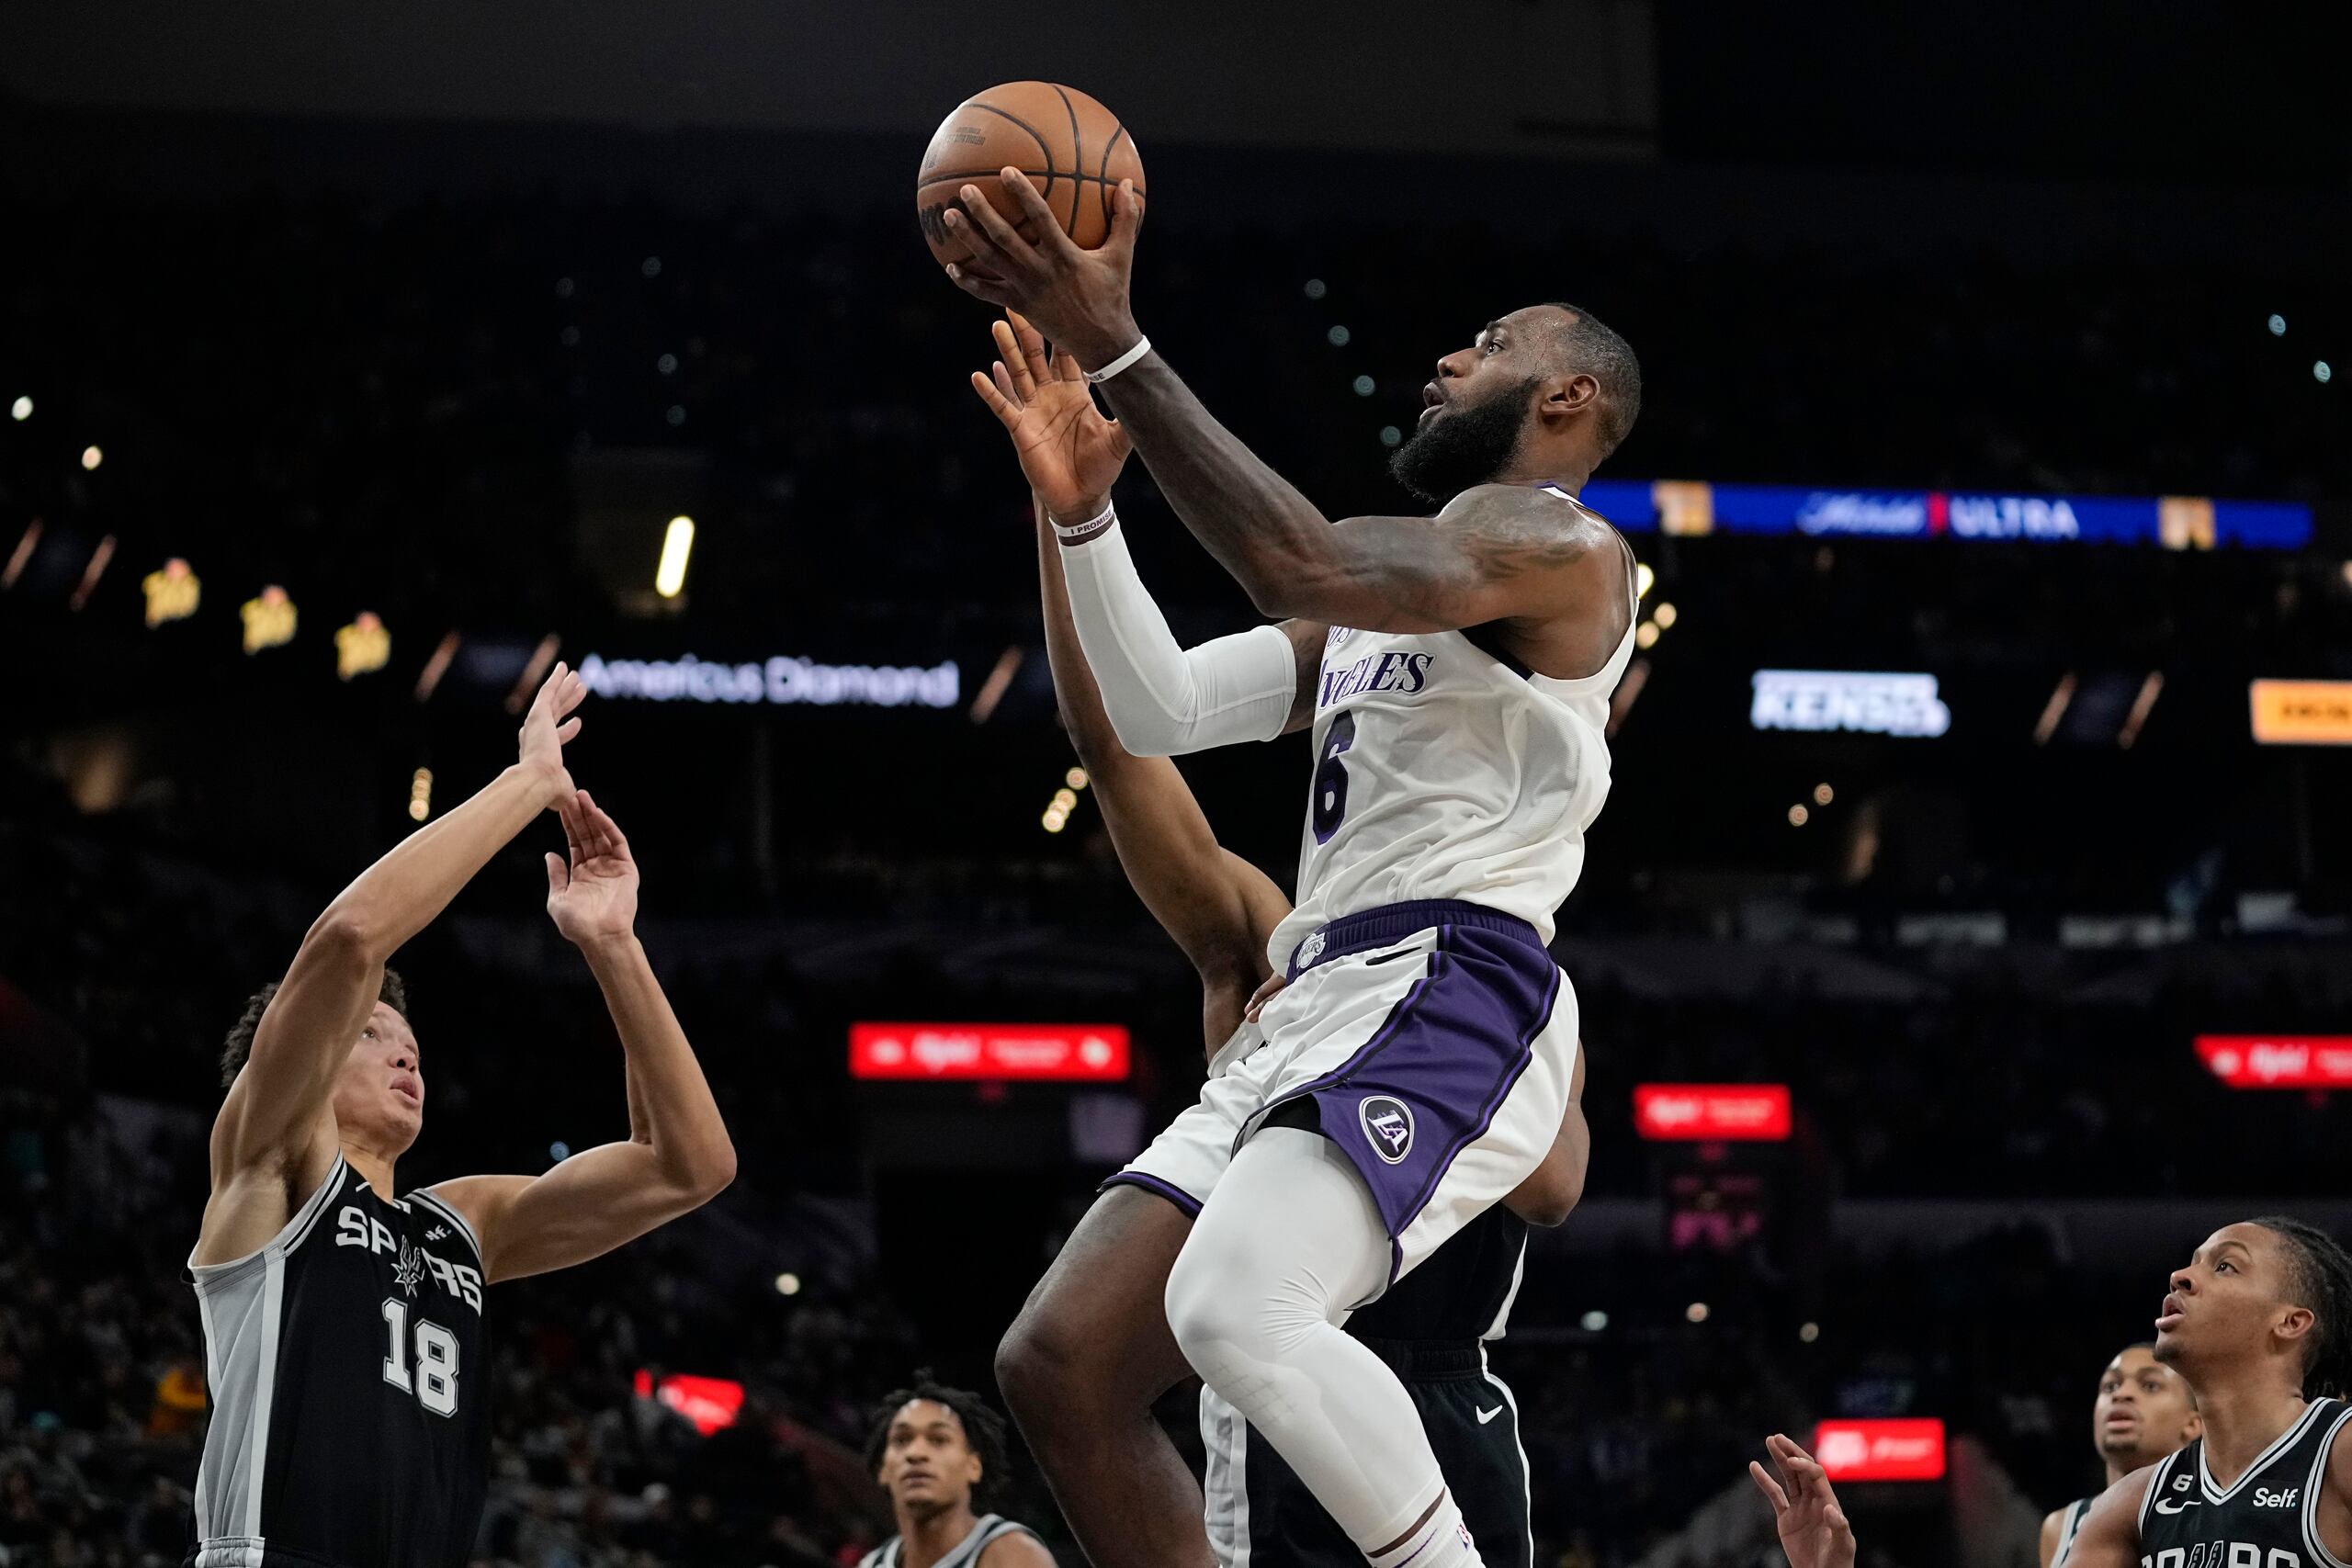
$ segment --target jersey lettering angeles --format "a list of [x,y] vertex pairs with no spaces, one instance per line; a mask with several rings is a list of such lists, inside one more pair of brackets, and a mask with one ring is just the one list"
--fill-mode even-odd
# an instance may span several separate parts
[[[1408,900],[1464,899],[1527,920],[1548,942],[1555,914],[1581,874],[1585,832],[1600,810],[1610,787],[1607,706],[1634,647],[1630,615],[1626,633],[1601,670],[1577,680],[1536,674],[1510,654],[1491,626],[1430,634],[1392,634],[1334,626],[1329,631],[1316,693],[1316,764],[1302,845],[1296,906],[1270,939],[1270,957],[1279,971],[1306,934],[1341,916]],[[1629,605],[1635,599],[1632,555],[1620,541]],[[1582,508],[1562,490],[1545,488],[1563,506]]]
[[326,1179],[266,1247],[240,1260],[189,1269],[202,1314],[213,1413],[194,1498],[199,1543],[189,1562],[196,1568],[458,1568],[469,1562],[486,1485],[489,1392],[481,1254],[468,1221],[427,1189],[396,1200],[376,1194],[339,1156]]
[[2207,1467],[2201,1438],[2158,1465],[2139,1512],[2142,1568],[2352,1568],[2326,1551],[2317,1535],[2317,1509],[2332,1443],[2352,1413],[2342,1399],[2323,1399],[2310,1403],[2298,1421],[2282,1434],[2228,1488],[2216,1485]]

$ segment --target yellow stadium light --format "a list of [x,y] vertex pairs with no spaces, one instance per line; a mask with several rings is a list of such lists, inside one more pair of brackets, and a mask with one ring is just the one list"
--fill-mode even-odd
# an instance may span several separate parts
[[34,400],[28,396],[18,396],[14,401],[11,408],[11,417],[18,423],[28,419],[34,411]]
[[433,776],[429,768],[419,767],[413,773],[408,813],[412,819],[421,823],[430,816]]
[[239,611],[243,626],[243,641],[244,651],[251,654],[291,641],[297,628],[297,608],[282,586],[269,583],[257,597],[245,601]]
[[1801,803],[1791,806],[1788,810],[1787,817],[1790,826],[1802,828],[1809,820],[1810,813],[1807,807]]
[[1678,613],[1675,605],[1669,602],[1662,602],[1652,611],[1652,618],[1661,629],[1671,628],[1676,623]]
[[690,516],[680,515],[673,518],[668,524],[656,573],[655,587],[657,594],[665,599],[675,598],[683,590],[696,526]]
[[1646,563],[1637,563],[1636,577],[1637,597],[1645,596],[1655,585],[1656,575],[1653,569]]
[[335,635],[338,677],[345,681],[384,668],[388,661],[390,641],[388,629],[373,611],[361,611],[353,622],[338,629]]
[[1813,793],[1815,805],[1825,807],[1832,804],[1834,797],[1834,791],[1831,785],[1826,782],[1816,785]]
[[1068,786],[1073,790],[1083,790],[1089,786],[1089,776],[1084,769],[1074,766],[1066,772],[1065,780]]
[[94,471],[102,464],[104,455],[100,447],[94,444],[85,447],[81,456],[81,466],[87,471]]
[[200,604],[201,583],[185,558],[175,557],[168,558],[163,567],[145,575],[141,583],[145,601],[145,623],[151,629],[170,621],[186,618],[195,613]]
[[1658,625],[1653,621],[1644,621],[1636,627],[1635,641],[1637,647],[1645,650],[1653,647],[1658,640],[1660,634]]

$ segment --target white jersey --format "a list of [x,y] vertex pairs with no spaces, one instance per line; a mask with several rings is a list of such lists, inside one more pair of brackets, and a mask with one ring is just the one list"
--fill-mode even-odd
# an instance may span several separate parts
[[[1270,939],[1269,955],[1278,974],[1308,933],[1340,917],[1404,901],[1465,899],[1528,921],[1549,942],[1556,911],[1578,881],[1584,861],[1584,833],[1601,809],[1611,783],[1606,730],[1609,701],[1633,654],[1633,614],[1625,636],[1600,671],[1572,681],[1533,673],[1510,657],[1487,627],[1408,636],[1332,626],[1321,664],[1315,728],[1316,756],[1294,908]],[[1623,541],[1629,603],[1636,598],[1631,551]],[[1546,492],[1582,509],[1564,490],[1546,485]]]

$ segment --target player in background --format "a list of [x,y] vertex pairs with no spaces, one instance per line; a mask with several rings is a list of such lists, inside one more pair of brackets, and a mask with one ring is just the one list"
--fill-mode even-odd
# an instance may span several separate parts
[[2203,1431],[2184,1448],[2124,1477],[2101,1495],[2066,1548],[2065,1568],[2183,1568],[2188,1562],[2274,1568],[2343,1568],[2352,1562],[2352,1411],[2343,1397],[2352,1380],[2352,1258],[2328,1235],[2293,1218],[2267,1217],[2228,1225],[2213,1233],[2173,1277],[2155,1325],[2154,1356],[2195,1388]]
[[976,1394],[937,1383],[927,1372],[918,1372],[915,1387],[892,1392],[880,1404],[869,1431],[865,1463],[889,1498],[898,1532],[863,1558],[857,1568],[1054,1568],[1054,1558],[1028,1527],[992,1513],[976,1513],[976,1500],[989,1496],[1010,1474],[1003,1420]]
[[[1263,1041],[1244,1012],[1279,983],[1266,959],[1267,936],[1292,908],[1270,877],[1220,845],[1174,762],[1129,754],[1114,734],[1071,621],[1060,558],[1042,498],[1035,497],[1046,639],[1061,713],[1130,883],[1201,975],[1209,1078],[1200,1104],[1179,1118],[1150,1150],[1107,1183],[1102,1199],[1007,1337],[999,1374],[1016,1413],[1055,1444],[1065,1512],[1090,1548],[1102,1507],[1071,1470],[1080,1464],[1148,1467],[1166,1493],[1190,1492],[1190,1476],[1151,1415],[1152,1401],[1190,1371],[1168,1331],[1160,1303],[1165,1273],[1200,1202],[1187,1187],[1213,1178],[1231,1129],[1214,1105],[1226,1067]],[[1486,1367],[1483,1341],[1500,1337],[1519,1282],[1527,1224],[1558,1224],[1580,1197],[1589,1138],[1579,1104],[1573,1101],[1550,1155],[1523,1186],[1447,1243],[1430,1262],[1349,1321],[1347,1330],[1398,1372],[1492,1562],[1526,1567],[1532,1555],[1531,1505],[1515,1400]],[[1212,1389],[1201,1397],[1209,1539],[1220,1561],[1342,1567],[1358,1560],[1353,1546],[1286,1465]],[[1026,401],[1050,370],[1035,333],[1001,321],[994,328],[1005,395]],[[1145,1243],[1107,1259],[1096,1248],[1105,1232]],[[1087,1403],[1088,1423],[1054,1419],[1072,1398]],[[1123,1397],[1124,1416],[1098,1438],[1100,1412]],[[1157,1276],[1132,1266],[1138,1255],[1159,1260]]]
[[[2195,1438],[2201,1431],[2195,1393],[2178,1371],[2156,1360],[2153,1344],[2136,1344],[2120,1350],[2102,1372],[2094,1408],[2094,1443],[2106,1470],[2105,1485],[2110,1487],[2134,1471],[2159,1461]],[[2063,1555],[2098,1496],[2096,1493],[2051,1513],[2043,1521],[2040,1540],[2040,1568],[2048,1568]]]
[[1268,956],[1292,981],[1262,1013],[1269,1044],[1238,1064],[1230,1152],[1168,1279],[1167,1316],[1192,1366],[1280,1450],[1375,1568],[1469,1568],[1481,1559],[1400,1380],[1339,1325],[1533,1172],[1557,1135],[1577,1054],[1575,995],[1547,949],[1556,912],[1581,874],[1584,837],[1608,794],[1608,698],[1632,656],[1635,595],[1631,547],[1575,495],[1632,423],[1639,400],[1639,367],[1623,342],[1582,310],[1552,304],[1510,312],[1439,362],[1414,440],[1397,454],[1398,477],[1441,506],[1436,516],[1329,519],[1217,423],[1141,334],[1125,299],[1140,205],[1123,185],[1109,242],[1089,253],[1037,220],[1046,205],[1017,170],[1000,176],[1038,237],[1024,240],[969,186],[943,220],[975,256],[949,271],[967,291],[1024,313],[1100,387],[1171,508],[1269,613],[1290,620],[1183,649],[1136,575],[1103,480],[1069,437],[1097,413],[1085,400],[1024,410],[975,377],[1053,514],[1079,632],[1123,743],[1138,753],[1175,754],[1313,726],[1317,750],[1293,913],[1276,931]]
[[[334,898],[308,932],[283,979],[254,998],[223,1055],[227,1093],[210,1137],[211,1190],[188,1269],[201,1311],[213,1413],[196,1485],[196,1568],[460,1568],[470,1561],[487,1479],[490,1375],[484,1287],[589,1260],[705,1202],[733,1179],[735,1153],[695,1056],[633,932],[639,874],[619,829],[567,774],[561,747],[579,731],[580,679],[558,663],[523,718],[516,762],[471,799],[410,835]],[[401,985],[386,964],[518,832],[551,808],[562,818],[570,859],[548,853],[547,910],[601,985],[623,1048],[630,1139],[582,1152],[542,1174],[471,1176],[401,1194],[394,1168],[421,1131],[425,1082]],[[544,1073],[582,1071],[578,1050],[544,1057]]]

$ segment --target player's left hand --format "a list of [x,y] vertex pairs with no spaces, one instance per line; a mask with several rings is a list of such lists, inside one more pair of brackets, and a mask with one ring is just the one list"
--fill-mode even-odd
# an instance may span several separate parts
[[1108,237],[1097,250],[1084,250],[1070,240],[1036,189],[1020,171],[1008,166],[999,176],[1039,241],[1027,241],[993,208],[977,185],[963,186],[958,193],[962,207],[949,207],[942,217],[949,231],[971,247],[970,260],[948,266],[949,277],[968,294],[1028,316],[1058,348],[1068,349],[1084,367],[1100,367],[1131,348],[1142,336],[1129,310],[1129,280],[1144,203],[1130,181],[1122,181],[1114,197]]
[[1856,1540],[1822,1466],[1792,1438],[1777,1434],[1767,1439],[1767,1448],[1781,1478],[1778,1482],[1758,1463],[1750,1461],[1749,1472],[1754,1483],[1774,1508],[1778,1536],[1792,1568],[1853,1568],[1857,1555]]
[[1103,414],[1071,355],[1057,346],[1050,355],[1038,331],[1017,312],[1007,310],[1005,319],[992,324],[994,342],[1001,356],[989,373],[973,372],[971,381],[977,392],[1007,430],[1030,486],[1054,517],[1069,525],[1095,517],[1108,502],[1110,491],[1132,448],[1121,424]]
[[639,875],[627,841],[616,823],[594,803],[587,791],[579,789],[557,804],[568,840],[569,860],[550,852],[545,858],[548,877],[548,911],[561,934],[577,945],[630,935],[637,908]]

